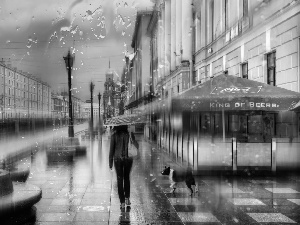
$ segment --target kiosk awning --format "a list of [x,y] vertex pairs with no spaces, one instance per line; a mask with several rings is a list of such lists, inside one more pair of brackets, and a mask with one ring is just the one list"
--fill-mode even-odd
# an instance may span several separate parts
[[219,75],[204,83],[196,86],[188,90],[180,95],[173,98],[171,104],[172,110],[191,111],[228,111],[249,110],[272,111],[293,110],[295,106],[300,100],[300,93],[292,91],[282,88],[251,80],[229,75]]

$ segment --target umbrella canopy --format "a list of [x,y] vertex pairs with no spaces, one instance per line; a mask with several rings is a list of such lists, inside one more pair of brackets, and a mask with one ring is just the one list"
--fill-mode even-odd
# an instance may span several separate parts
[[128,125],[139,124],[143,123],[147,123],[148,122],[147,115],[145,114],[132,114],[128,115],[125,115],[114,117],[107,121],[105,125],[108,126],[113,126]]
[[299,101],[300,99],[300,93],[295,92],[282,88],[251,80],[229,75],[220,75],[185,92],[180,95],[173,98],[171,104],[173,110],[190,111],[221,111],[223,110],[228,111],[249,110],[272,111],[292,110]]
[[300,112],[300,100],[291,110],[293,111]]

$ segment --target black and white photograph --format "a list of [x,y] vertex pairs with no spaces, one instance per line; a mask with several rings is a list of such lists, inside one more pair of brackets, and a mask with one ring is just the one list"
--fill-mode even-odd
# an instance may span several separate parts
[[267,225],[300,224],[300,0],[0,0],[0,225],[205,225]]

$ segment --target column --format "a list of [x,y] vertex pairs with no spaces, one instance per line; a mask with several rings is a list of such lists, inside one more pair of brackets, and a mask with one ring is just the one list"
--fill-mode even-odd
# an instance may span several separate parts
[[182,24],[181,22],[182,28],[182,61],[188,61],[192,59],[192,15],[192,0],[183,0],[182,3]]
[[171,48],[170,52],[171,56],[171,71],[174,71],[176,68],[176,2],[175,0],[171,0]]
[[168,76],[170,73],[170,64],[171,58],[170,60],[171,42],[171,0],[165,0],[165,76]]
[[196,37],[196,41],[195,45],[196,44],[195,48],[196,52],[200,50],[201,43],[200,34],[201,34],[200,27],[200,15],[198,11],[196,18],[196,22],[195,27],[196,25],[196,30],[195,35],[196,35],[195,39]]
[[176,0],[176,24],[175,28],[176,36],[175,41],[176,41],[175,45],[176,49],[176,66],[180,66],[181,62],[181,57],[182,39],[182,24],[181,26],[182,20],[182,0]]
[[161,74],[161,75],[162,80],[165,76],[165,6],[163,3],[161,6],[161,70],[160,68]]
[[157,74],[158,74],[157,81],[160,82],[162,78],[162,67],[161,69],[162,63],[162,24],[161,11],[160,11],[158,16],[157,31],[157,51],[158,57]]

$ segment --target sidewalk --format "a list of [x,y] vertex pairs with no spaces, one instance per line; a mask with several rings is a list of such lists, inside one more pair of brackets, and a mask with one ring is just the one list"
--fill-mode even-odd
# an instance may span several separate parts
[[141,147],[141,159],[134,161],[131,176],[131,206],[124,211],[120,211],[120,204],[117,192],[117,185],[115,171],[111,172],[108,165],[109,146],[110,140],[107,135],[103,135],[103,140],[88,141],[87,155],[76,157],[72,163],[60,163],[52,164],[48,162],[45,151],[41,150],[31,158],[31,174],[27,182],[39,186],[43,193],[42,200],[35,205],[37,210],[35,222],[30,225],[62,224],[66,225],[119,224],[133,224],[137,225],[156,224],[180,225],[185,224],[259,224],[263,223],[282,224],[300,224],[300,177],[242,177],[208,176],[195,176],[196,180],[199,186],[199,193],[190,196],[184,182],[179,183],[174,195],[171,192],[169,177],[159,174],[165,165],[172,165],[172,161],[159,149],[154,145],[147,142],[139,136],[137,138]]

